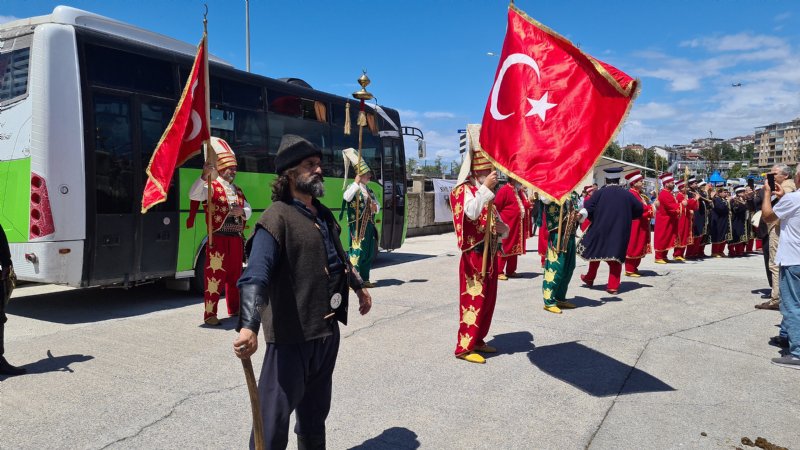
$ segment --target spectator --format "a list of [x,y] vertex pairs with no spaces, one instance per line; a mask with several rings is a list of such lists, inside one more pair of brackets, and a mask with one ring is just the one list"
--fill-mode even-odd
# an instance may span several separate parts
[[[775,262],[775,257],[779,243],[780,235],[780,222],[776,222],[767,224],[769,236],[769,266],[772,276],[772,284],[771,299],[756,306],[757,309],[762,309],[779,310],[780,294],[779,265]],[[790,178],[791,173],[789,167],[784,164],[776,164],[772,168],[770,173],[774,174],[776,185],[780,184],[782,190],[786,193],[790,193],[796,190],[796,185]],[[777,199],[773,199],[773,206]]]
[[[773,206],[770,200],[771,192],[768,183],[764,186],[764,196],[762,204],[762,217],[770,225],[779,224],[781,238],[778,244],[775,261],[779,268],[779,277],[773,277],[773,281],[777,281],[780,285],[781,299],[779,306],[783,317],[780,327],[779,335],[769,339],[771,343],[788,349],[788,353],[783,356],[771,359],[774,364],[791,368],[800,369],[800,192],[787,193],[776,179],[774,195],[779,201]],[[800,177],[796,176],[796,181],[800,183]]]

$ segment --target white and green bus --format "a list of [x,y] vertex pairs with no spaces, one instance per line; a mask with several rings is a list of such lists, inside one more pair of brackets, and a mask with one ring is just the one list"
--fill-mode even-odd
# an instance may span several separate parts
[[[158,279],[191,279],[199,286],[206,238],[202,209],[193,228],[185,226],[189,211],[188,189],[201,172],[202,160],[199,155],[177,171],[167,200],[143,215],[139,212],[146,168],[156,144],[170,120],[196,52],[196,46],[85,11],[59,6],[49,15],[0,24],[0,221],[9,239],[15,271],[21,280],[83,287],[116,285],[129,286]],[[323,202],[337,213],[341,208],[344,170],[341,149],[357,146],[358,133],[343,134],[347,98],[316,91],[299,79],[276,80],[241,71],[214,57],[210,57],[211,134],[225,139],[236,151],[239,167],[236,183],[242,187],[254,211],[249,228],[269,204],[274,173],[274,160],[281,137],[289,133],[301,135],[322,147],[327,192]],[[406,183],[404,145],[398,111],[370,105],[363,140],[363,156],[374,172],[372,188],[384,202],[377,220],[381,249],[392,250],[403,244],[406,227]],[[346,225],[341,237],[347,246]]]

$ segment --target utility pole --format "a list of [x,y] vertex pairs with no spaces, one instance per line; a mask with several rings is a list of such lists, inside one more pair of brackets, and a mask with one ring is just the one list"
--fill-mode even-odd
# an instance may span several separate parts
[[250,73],[250,32],[249,9],[249,0],[245,0],[246,12],[245,10],[246,26],[246,71]]

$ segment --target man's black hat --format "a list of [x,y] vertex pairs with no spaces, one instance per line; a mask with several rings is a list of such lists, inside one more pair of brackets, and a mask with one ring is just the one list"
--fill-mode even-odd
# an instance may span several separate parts
[[307,158],[313,156],[322,157],[322,150],[317,146],[305,139],[299,136],[291,134],[287,134],[282,137],[277,154],[275,159],[276,171],[279,174],[283,173],[284,171],[297,165]]

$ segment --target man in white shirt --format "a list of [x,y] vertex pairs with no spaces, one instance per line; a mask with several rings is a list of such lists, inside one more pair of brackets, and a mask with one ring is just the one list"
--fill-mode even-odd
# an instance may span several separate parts
[[[780,309],[783,316],[779,335],[771,339],[771,343],[787,348],[788,353],[781,357],[771,359],[774,364],[791,368],[800,369],[800,192],[787,193],[780,183],[776,182],[774,194],[779,200],[773,207],[771,200],[771,192],[769,183],[765,183],[762,205],[762,219],[771,224],[780,219],[780,236],[775,257],[775,261],[779,268],[780,296],[781,294]],[[795,177],[795,183],[800,182],[800,172]]]

